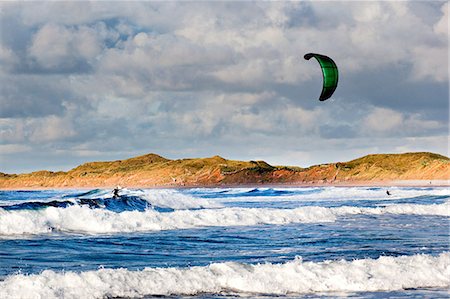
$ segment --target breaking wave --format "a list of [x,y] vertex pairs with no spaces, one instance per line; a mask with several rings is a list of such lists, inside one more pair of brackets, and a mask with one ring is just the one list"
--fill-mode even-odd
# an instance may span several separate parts
[[[205,198],[218,198],[248,201],[268,201],[282,197],[286,199],[296,200],[296,199],[316,201],[330,200],[337,201],[347,201],[351,199],[356,201],[361,200],[378,200],[383,199],[388,200],[411,199],[425,196],[427,197],[432,196],[445,198],[450,196],[450,190],[447,188],[426,188],[384,187],[302,187],[298,188],[230,188],[226,189],[216,188],[209,189],[199,188],[190,190],[193,195]],[[392,194],[390,197],[385,194],[388,188]]]
[[0,235],[31,234],[40,234],[55,231],[79,233],[111,233],[184,229],[209,226],[247,226],[261,224],[283,224],[290,223],[334,221],[335,217],[329,209],[319,207],[294,209],[290,210],[274,209],[234,208],[191,210],[181,210],[165,213],[161,213],[154,210],[147,210],[143,212],[133,211],[118,213],[100,209],[92,209],[80,206],[72,206],[64,209],[51,207],[43,210],[33,211],[5,211],[0,209]]
[[125,211],[119,213],[103,209],[94,209],[84,206],[76,205],[63,208],[50,207],[38,210],[14,210],[8,211],[0,208],[0,236],[8,236],[30,234],[42,234],[54,232],[83,233],[90,234],[121,233],[183,229],[213,226],[248,226],[266,224],[272,224],[279,225],[293,223],[332,222],[339,216],[362,214],[374,215],[389,214],[429,215],[450,216],[450,201],[442,204],[423,205],[411,204],[394,204],[384,207],[368,208],[347,206],[331,208],[313,206],[290,209],[260,208],[223,208],[211,209],[177,210],[170,212],[159,212],[153,209],[141,211]]
[[421,255],[393,257],[383,256],[377,259],[368,259],[313,262],[304,262],[301,258],[282,264],[258,264],[254,265],[233,262],[215,263],[203,267],[199,266],[186,268],[146,268],[140,271],[132,271],[125,269],[102,269],[95,271],[61,273],[48,270],[32,275],[13,275],[0,282],[0,298],[94,298],[129,297],[212,294],[229,295],[286,295],[331,292],[391,291],[424,288],[448,288],[450,284],[450,252],[443,252],[439,256]]
[[64,208],[76,205],[89,207],[95,209],[106,209],[114,212],[135,211],[143,211],[151,208],[157,211],[162,212],[172,211],[182,209],[191,209],[214,208],[221,207],[221,205],[202,198],[194,198],[183,194],[174,190],[163,189],[155,190],[133,190],[123,189],[119,198],[113,198],[111,192],[106,190],[95,189],[87,192],[80,192],[40,199],[16,200],[0,200],[0,208],[7,210],[35,210],[44,209],[49,207]]
[[210,208],[214,208],[223,207],[219,203],[213,202],[205,198],[197,198],[183,194],[175,190],[171,189],[154,189],[150,190],[137,190],[127,191],[132,195],[142,197],[155,206],[166,208],[170,208],[175,210],[184,209],[193,209]]

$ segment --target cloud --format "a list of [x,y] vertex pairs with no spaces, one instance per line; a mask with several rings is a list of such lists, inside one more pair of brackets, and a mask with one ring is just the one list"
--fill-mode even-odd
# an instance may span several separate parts
[[100,54],[102,47],[101,42],[98,37],[97,33],[94,29],[84,26],[74,29],[52,24],[46,24],[33,36],[32,43],[28,51],[29,57],[45,70],[81,71],[89,67],[93,62],[96,56]]
[[31,133],[29,138],[31,142],[41,143],[42,142],[56,141],[60,141],[71,137],[75,135],[76,133],[70,122],[65,118],[54,116],[48,116],[48,117],[34,121],[33,123],[29,123],[28,126],[32,128]]
[[26,139],[25,138],[23,122],[14,121],[10,119],[0,119],[0,141],[1,143],[10,144],[14,144],[22,142]]
[[18,58],[16,54],[9,48],[5,47],[7,46],[0,45],[0,64],[5,70],[12,69],[18,62]]
[[1,144],[0,147],[0,153],[3,154],[7,154],[24,153],[28,152],[33,149],[29,146],[28,146],[21,144],[4,144],[6,145]]
[[397,136],[420,136],[438,130],[445,130],[445,125],[436,121],[423,119],[420,114],[410,114],[406,115],[389,109],[376,107],[363,119],[363,129],[366,135]]
[[72,92],[68,86],[66,78],[55,78],[49,81],[48,78],[34,75],[24,76],[14,74],[6,75],[0,73],[0,79],[2,83],[0,87],[0,118],[11,118],[34,117],[39,117],[49,115],[59,115],[63,113],[65,109],[61,102],[72,98]]
[[446,2],[442,5],[441,9],[442,15],[438,22],[435,24],[433,28],[436,33],[439,34],[445,38],[446,36],[448,39],[448,33],[449,33],[448,29],[449,11],[449,4],[450,3]]
[[[427,148],[443,153],[443,146],[427,142],[426,136],[439,140],[448,130],[448,2],[337,2],[301,1],[297,2],[228,2],[211,4],[206,2],[91,2],[1,3],[0,23],[3,29],[0,44],[0,137],[3,145],[19,145],[47,154],[39,156],[40,166],[46,161],[52,165],[75,163],[79,154],[97,159],[102,157],[119,158],[152,151],[177,157],[187,154],[198,156],[219,154],[237,159],[268,158],[288,164],[305,164],[370,152],[398,150],[403,142],[410,148]],[[316,61],[305,61],[302,56],[308,52],[324,53],[334,58],[340,70],[339,86],[332,98],[325,102],[317,101],[322,85],[322,74]],[[21,158],[8,152],[8,157]],[[71,157],[64,162],[63,154]],[[309,159],[300,163],[297,159]]]
[[404,119],[402,114],[398,112],[391,110],[383,108],[375,108],[364,120],[364,124],[368,130],[378,132],[388,132],[399,127],[403,124]]
[[0,136],[3,143],[13,143],[26,142],[30,144],[47,143],[53,141],[63,141],[77,134],[73,126],[73,120],[69,117],[60,117],[52,115],[47,117],[32,119],[23,119],[19,121],[14,121],[10,119],[3,119],[0,123]]

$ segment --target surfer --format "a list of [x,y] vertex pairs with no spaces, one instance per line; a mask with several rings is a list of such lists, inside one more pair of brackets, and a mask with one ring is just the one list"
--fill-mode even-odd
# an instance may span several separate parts
[[119,185],[115,188],[114,188],[112,192],[113,192],[113,198],[115,198],[115,199],[120,197],[119,192],[121,189],[121,187]]
[[386,193],[389,197],[391,194],[389,190],[387,190]]

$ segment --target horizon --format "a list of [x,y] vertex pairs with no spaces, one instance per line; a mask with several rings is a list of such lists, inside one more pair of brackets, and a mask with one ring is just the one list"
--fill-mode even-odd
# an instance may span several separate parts
[[[370,154],[428,152],[449,156],[448,1],[413,1],[327,2],[302,1],[298,2],[41,2],[0,2],[0,73],[0,173],[27,173],[40,170],[67,171],[87,161],[111,161],[152,153],[161,153],[168,159],[219,156],[232,160],[262,160],[272,165],[307,166],[351,160]],[[322,74],[316,60],[304,60],[303,55],[311,51],[332,57],[339,69],[339,83],[333,97],[323,102],[318,101],[322,85]]]

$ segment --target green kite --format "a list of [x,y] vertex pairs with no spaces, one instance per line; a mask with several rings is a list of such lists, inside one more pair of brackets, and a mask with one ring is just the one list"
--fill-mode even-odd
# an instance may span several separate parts
[[331,97],[335,90],[337,86],[338,82],[338,69],[334,61],[329,57],[324,55],[313,53],[309,53],[304,55],[304,59],[308,60],[312,58],[312,57],[316,58],[320,65],[322,69],[323,79],[323,88],[321,94],[319,98],[320,101],[324,101]]

